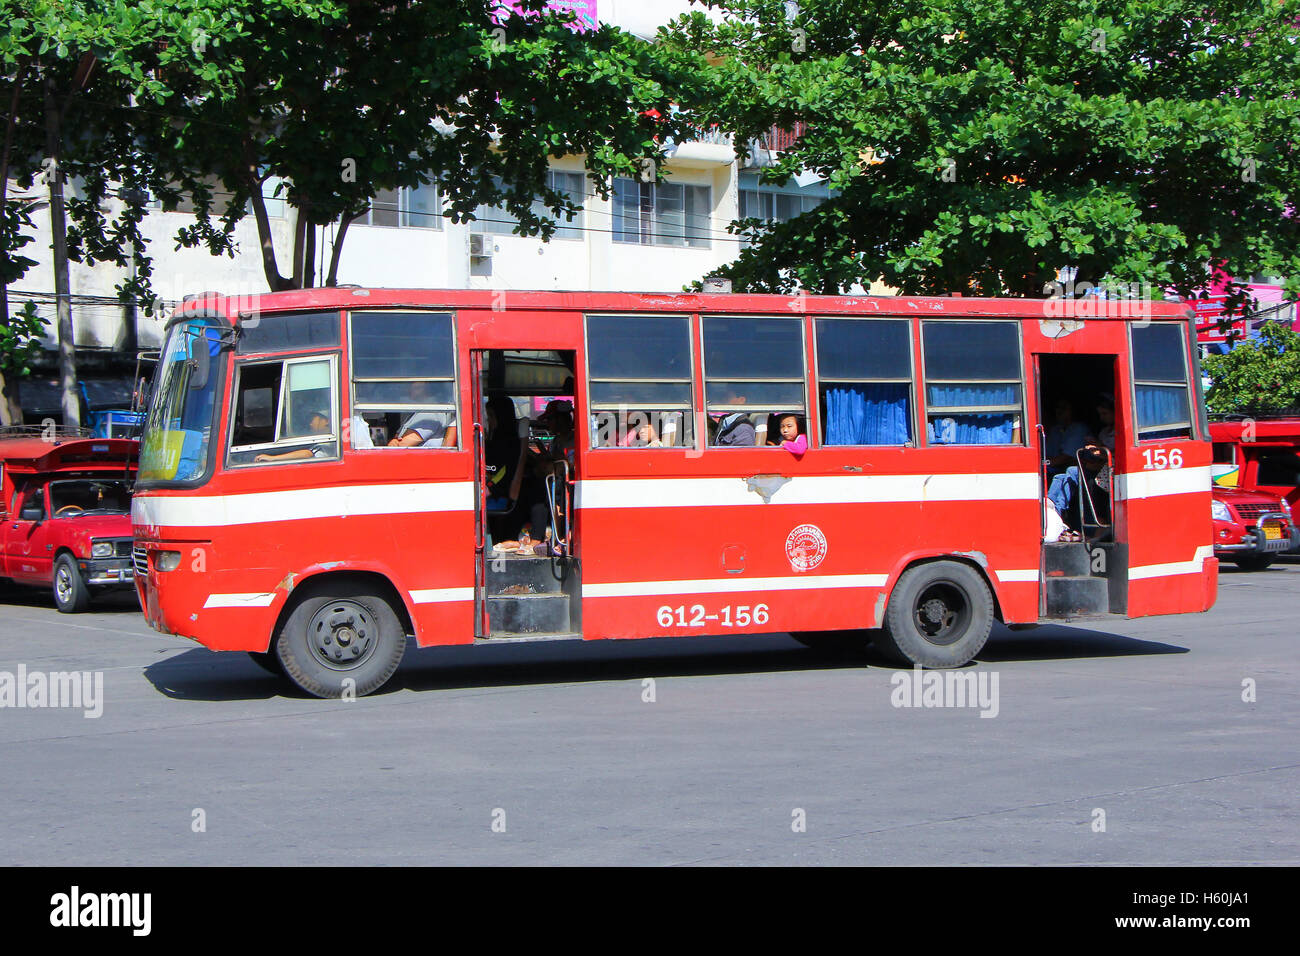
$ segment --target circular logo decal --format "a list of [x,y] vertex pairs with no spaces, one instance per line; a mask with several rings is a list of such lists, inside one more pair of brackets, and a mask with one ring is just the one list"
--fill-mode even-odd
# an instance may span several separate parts
[[792,569],[797,572],[812,571],[821,564],[827,554],[827,540],[820,528],[812,524],[804,524],[794,528],[787,537],[785,550]]

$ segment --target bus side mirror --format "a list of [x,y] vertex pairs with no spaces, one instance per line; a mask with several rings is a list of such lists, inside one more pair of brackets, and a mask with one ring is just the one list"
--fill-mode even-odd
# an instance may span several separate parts
[[210,370],[210,356],[208,339],[205,335],[195,339],[194,348],[192,359],[194,371],[189,383],[190,389],[201,390],[206,386]]

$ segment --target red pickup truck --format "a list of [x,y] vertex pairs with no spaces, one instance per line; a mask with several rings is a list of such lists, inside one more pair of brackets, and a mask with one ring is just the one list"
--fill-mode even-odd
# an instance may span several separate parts
[[84,611],[97,590],[133,587],[131,497],[138,460],[138,441],[127,439],[44,438],[35,433],[0,437],[0,577],[21,584],[51,587],[57,608],[64,613]]
[[1241,418],[1210,423],[1210,432],[1213,443],[1215,554],[1233,560],[1246,570],[1266,569],[1279,554],[1300,552],[1300,528],[1295,523],[1295,508],[1300,505],[1300,417],[1279,417],[1268,419]]

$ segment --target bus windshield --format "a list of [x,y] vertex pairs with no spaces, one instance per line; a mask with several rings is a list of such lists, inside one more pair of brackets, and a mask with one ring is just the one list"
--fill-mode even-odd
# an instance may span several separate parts
[[163,347],[142,438],[138,479],[142,483],[202,480],[207,474],[211,433],[215,425],[216,397],[220,382],[221,329],[213,321],[198,319],[174,325],[169,332]]

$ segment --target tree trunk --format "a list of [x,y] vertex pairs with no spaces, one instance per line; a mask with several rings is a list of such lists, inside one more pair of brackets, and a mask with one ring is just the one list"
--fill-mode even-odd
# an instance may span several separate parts
[[56,98],[53,77],[45,77],[45,115],[47,154],[47,173],[49,180],[52,261],[57,308],[60,383],[64,425],[80,427],[80,404],[77,389],[74,331],[71,312],[69,267],[66,238],[66,214],[60,161],[61,117]]
[[[12,97],[4,134],[3,151],[0,155],[0,215],[7,206],[7,181],[11,148],[19,101],[19,96],[26,68],[25,63],[20,65],[14,77]],[[16,375],[12,380],[0,369],[0,426],[22,424],[23,417],[21,407],[20,384]],[[8,328],[10,318],[7,284],[0,281],[0,324]]]

